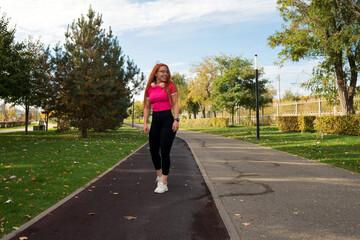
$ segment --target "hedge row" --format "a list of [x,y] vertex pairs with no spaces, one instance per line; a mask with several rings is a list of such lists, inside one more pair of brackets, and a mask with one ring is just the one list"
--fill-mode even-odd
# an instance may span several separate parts
[[181,126],[188,127],[196,127],[209,126],[224,127],[228,127],[229,125],[229,119],[227,118],[202,118],[200,119],[182,119],[180,123],[180,128]]
[[316,117],[314,116],[280,116],[282,117],[277,117],[277,122],[279,130],[286,132],[310,132],[314,131],[314,121]]
[[360,115],[345,115],[343,116],[317,116],[319,117],[311,116],[287,116],[277,117],[277,121],[279,130],[286,132],[311,132],[315,129],[319,132],[334,134],[352,135],[359,136],[360,134]]
[[315,129],[320,132],[328,133],[333,134],[352,135],[359,136],[360,134],[360,115],[344,115],[342,116],[330,116],[318,117],[317,116]]

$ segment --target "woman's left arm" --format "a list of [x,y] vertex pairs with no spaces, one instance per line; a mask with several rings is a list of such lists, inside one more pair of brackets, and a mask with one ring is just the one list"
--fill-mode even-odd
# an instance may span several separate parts
[[[178,98],[178,94],[173,94],[172,96],[171,94],[172,102],[173,111],[174,115],[174,119],[178,119],[179,117],[179,111]],[[172,128],[173,132],[176,132],[179,128],[179,122],[176,120],[174,120]]]

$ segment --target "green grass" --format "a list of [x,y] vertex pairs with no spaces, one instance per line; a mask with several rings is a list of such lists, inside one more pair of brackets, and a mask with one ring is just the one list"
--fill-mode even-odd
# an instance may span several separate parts
[[282,132],[275,126],[264,126],[260,127],[260,140],[257,142],[256,131],[256,127],[236,126],[232,126],[227,128],[207,127],[197,127],[187,128],[185,129],[196,131],[213,134],[253,143],[268,147],[321,162],[352,171],[360,173],[360,136],[352,136],[329,134],[324,134],[322,140],[318,133],[306,133]]
[[[70,194],[102,173],[128,155],[147,141],[147,137],[141,131],[124,126],[120,130],[102,133],[88,132],[89,138],[80,138],[78,132],[62,133],[56,133],[53,129],[48,132],[30,132],[27,136],[23,132],[7,133],[0,133],[0,220],[1,236],[12,231],[14,227],[18,227]],[[11,204],[3,204],[8,200],[12,200]]]

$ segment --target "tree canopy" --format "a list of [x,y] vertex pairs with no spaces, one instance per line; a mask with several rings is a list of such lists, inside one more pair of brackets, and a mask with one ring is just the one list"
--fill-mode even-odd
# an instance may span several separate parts
[[[250,60],[237,56],[235,57],[223,55],[215,58],[219,72],[219,75],[214,82],[214,90],[212,94],[212,99],[217,110],[224,108],[232,114],[232,119],[234,116],[235,110],[239,107],[243,107],[247,109],[256,109],[255,88],[255,72],[253,64]],[[263,69],[260,69],[259,74],[258,88],[259,92],[259,106],[263,106],[273,100],[265,96],[267,79],[262,78],[263,74]],[[231,120],[234,122],[234,119]]]
[[278,31],[268,38],[269,46],[273,48],[280,46],[282,49],[279,54],[279,64],[283,64],[286,61],[298,61],[301,59],[315,59],[319,61],[319,65],[313,70],[314,79],[309,81],[308,84],[329,84],[330,76],[335,76],[338,90],[338,95],[341,105],[343,114],[354,114],[353,98],[356,91],[356,87],[360,57],[359,53],[360,49],[359,43],[360,39],[360,15],[358,14],[359,4],[358,0],[278,0],[277,5],[284,22],[282,31]]

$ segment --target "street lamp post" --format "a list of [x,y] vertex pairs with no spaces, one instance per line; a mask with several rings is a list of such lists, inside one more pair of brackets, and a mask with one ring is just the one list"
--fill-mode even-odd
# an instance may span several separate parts
[[256,98],[256,117],[257,133],[257,139],[259,142],[260,138],[259,121],[259,103],[258,86],[258,67],[257,58],[257,54],[255,54],[255,74],[256,82],[255,86]]
[[133,99],[132,110],[132,128],[134,128],[134,114],[135,116],[134,111],[134,105],[135,99]]

